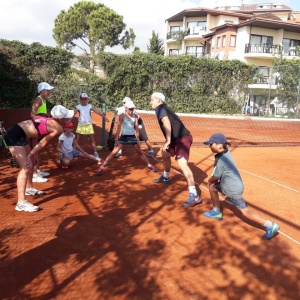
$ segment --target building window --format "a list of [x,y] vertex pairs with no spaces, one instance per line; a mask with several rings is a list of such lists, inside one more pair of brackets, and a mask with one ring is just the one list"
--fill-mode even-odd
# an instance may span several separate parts
[[201,32],[206,32],[206,28],[207,24],[206,21],[197,21],[193,22],[188,22],[187,25],[188,30],[191,35],[195,34],[199,34]]
[[260,46],[267,45],[273,45],[273,37],[271,36],[254,35],[253,35],[251,35],[250,40],[250,44],[253,45],[262,45]]
[[231,35],[230,38],[230,47],[235,47],[236,45],[236,35]]
[[171,26],[170,28],[170,32],[167,33],[167,39],[177,39],[178,37],[178,35],[181,31],[182,33],[183,28],[182,30],[182,26]]
[[196,57],[202,57],[204,52],[204,47],[200,46],[190,46],[186,48],[186,54],[195,56]]
[[217,48],[220,48],[221,46],[221,37],[218,37],[217,40]]
[[285,48],[285,46],[288,47],[295,47],[300,46],[300,40],[296,40],[285,38],[284,37],[282,43]]
[[226,35],[222,36],[222,47],[225,48],[226,46],[226,36],[224,36]]
[[169,55],[172,56],[176,56],[181,55],[181,49],[170,49],[169,51]]

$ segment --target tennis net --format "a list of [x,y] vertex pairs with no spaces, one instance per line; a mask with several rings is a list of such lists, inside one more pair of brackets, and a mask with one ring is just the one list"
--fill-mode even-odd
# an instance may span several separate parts
[[[220,132],[225,135],[232,146],[300,146],[300,120],[290,119],[265,118],[248,116],[223,116],[215,115],[193,114],[189,114],[177,113],[184,124],[193,136],[193,146],[204,146],[203,141],[207,140],[213,133]],[[165,140],[158,124],[154,111],[136,110],[142,118],[144,122],[147,134],[151,142],[160,144]]]

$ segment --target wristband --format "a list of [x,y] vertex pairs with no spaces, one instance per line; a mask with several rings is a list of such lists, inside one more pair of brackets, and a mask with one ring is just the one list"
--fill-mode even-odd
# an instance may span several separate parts
[[35,156],[31,153],[29,153],[28,156],[33,156],[31,157]]

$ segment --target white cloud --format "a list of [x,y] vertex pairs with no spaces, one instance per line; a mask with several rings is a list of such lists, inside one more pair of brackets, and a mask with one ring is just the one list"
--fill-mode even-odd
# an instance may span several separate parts
[[[61,10],[66,10],[80,0],[54,0],[50,1],[42,0],[2,0],[0,6],[0,38],[11,40],[19,40],[26,43],[39,42],[44,45],[55,46],[56,44],[52,36],[52,32],[55,18],[57,17]],[[160,38],[164,39],[166,34],[165,29],[165,20],[185,9],[196,7],[214,7],[220,5],[225,5],[224,0],[131,0],[107,0],[99,1],[93,1],[99,3],[103,3],[121,15],[128,28],[133,28],[136,35],[135,45],[139,47],[142,51],[147,51],[147,45],[152,34],[152,30],[159,34]],[[287,0],[282,2],[295,9],[300,6],[299,2],[295,0]],[[110,51],[118,53],[125,53],[132,52],[132,49],[125,51],[120,48],[115,47]],[[241,0],[226,0],[226,5],[241,4]]]

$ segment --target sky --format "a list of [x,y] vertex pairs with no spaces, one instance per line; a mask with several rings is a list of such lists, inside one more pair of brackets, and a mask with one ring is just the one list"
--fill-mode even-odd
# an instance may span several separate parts
[[[136,35],[135,46],[139,47],[141,51],[147,52],[147,45],[154,29],[161,39],[165,40],[166,32],[165,20],[185,9],[199,7],[213,8],[217,6],[232,5],[241,5],[241,3],[282,3],[292,8],[293,10],[300,11],[300,0],[275,0],[271,1],[249,0],[92,0],[96,3],[102,3],[123,16],[123,21],[127,26],[127,28],[132,28]],[[18,40],[28,44],[38,42],[45,46],[51,46],[55,47],[56,43],[52,36],[52,31],[54,27],[54,22],[59,13],[63,10],[67,11],[72,6],[81,0],[0,0],[0,39],[13,40]],[[131,53],[133,48],[124,51],[121,47],[105,48],[106,51],[120,54]],[[83,53],[81,49],[75,50],[72,51],[77,54]]]

